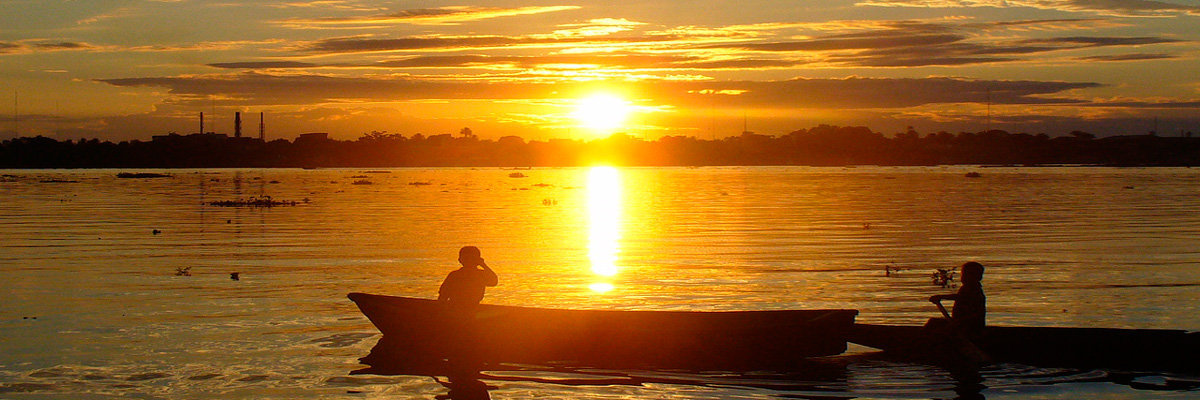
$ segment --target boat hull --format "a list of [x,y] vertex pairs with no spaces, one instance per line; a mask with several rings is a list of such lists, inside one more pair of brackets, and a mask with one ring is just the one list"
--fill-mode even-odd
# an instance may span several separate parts
[[[981,336],[972,342],[992,362],[1009,362],[1040,366],[1090,368],[1115,368],[1149,370],[1192,371],[1200,370],[1200,333],[1174,330],[1092,328],[987,326]],[[964,355],[963,341],[921,326],[898,326],[863,324],[855,324],[849,338],[850,342],[878,349],[903,357],[953,363],[969,359],[969,355]]]
[[442,304],[432,300],[353,293],[348,296],[384,335],[376,349],[362,361],[372,366],[394,363],[400,360],[438,362],[443,359],[459,357],[473,362],[543,364],[561,363],[570,365],[627,368],[639,367],[722,368],[769,368],[793,363],[806,357],[835,355],[844,352],[857,310],[797,310],[709,312],[661,311],[574,310],[487,305],[480,305],[473,318],[467,323],[449,313]]

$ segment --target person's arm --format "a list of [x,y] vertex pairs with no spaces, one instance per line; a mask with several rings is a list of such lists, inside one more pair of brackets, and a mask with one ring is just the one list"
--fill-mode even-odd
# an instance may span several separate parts
[[486,275],[485,285],[489,287],[497,286],[498,282],[498,278],[495,272],[480,258],[480,265],[483,269]]
[[957,301],[960,294],[957,293],[953,294],[935,295],[928,298],[931,303],[939,304],[943,300],[952,300]]
[[449,294],[447,288],[449,282],[450,282],[452,274],[448,275],[446,279],[444,279],[439,288],[438,295],[438,301],[443,301],[448,300]]

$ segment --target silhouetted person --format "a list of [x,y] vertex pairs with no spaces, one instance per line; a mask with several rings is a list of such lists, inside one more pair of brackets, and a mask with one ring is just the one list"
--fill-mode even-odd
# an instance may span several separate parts
[[[438,301],[446,306],[444,347],[452,382],[455,376],[472,376],[477,373],[481,364],[478,357],[480,337],[475,321],[475,313],[478,305],[483,298],[487,287],[497,285],[498,279],[496,275],[484,261],[478,248],[474,246],[465,246],[459,250],[459,261],[462,267],[448,274],[439,289]],[[459,378],[463,383],[471,380]]]
[[459,250],[459,262],[462,267],[450,273],[441,284],[438,300],[444,302],[452,309],[459,311],[473,310],[484,297],[486,287],[496,286],[498,282],[497,276],[484,261],[478,248],[474,246],[465,246]]
[[984,268],[980,263],[971,261],[963,264],[961,268],[961,286],[955,294],[930,296],[929,301],[941,307],[941,300],[953,300],[954,304],[950,316],[952,326],[972,339],[977,338],[985,326],[986,308],[986,297],[982,288],[981,281],[983,277]]

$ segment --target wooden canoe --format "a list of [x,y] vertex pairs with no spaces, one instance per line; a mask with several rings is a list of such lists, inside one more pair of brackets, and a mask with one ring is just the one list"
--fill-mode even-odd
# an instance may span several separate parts
[[473,361],[493,363],[552,364],[622,368],[656,367],[703,368],[767,368],[789,364],[806,357],[834,355],[844,352],[857,310],[715,311],[711,312],[659,311],[577,310],[488,305],[480,305],[469,327],[450,317],[443,304],[433,300],[355,293],[349,297],[384,335],[378,346],[362,361],[368,365],[391,364],[401,360],[441,360],[451,354],[469,356]]
[[[1114,368],[1165,371],[1200,371],[1200,333],[1180,330],[1000,326],[988,326],[973,344],[993,362],[1009,362],[1039,366],[1089,368]],[[956,362],[965,359],[961,341],[920,326],[899,326],[864,324],[855,324],[849,338],[850,342],[878,349],[899,356],[941,362]]]

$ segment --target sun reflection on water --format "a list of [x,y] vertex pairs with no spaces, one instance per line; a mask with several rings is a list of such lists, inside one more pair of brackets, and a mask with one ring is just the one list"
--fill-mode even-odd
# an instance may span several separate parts
[[[589,239],[589,256],[592,272],[603,277],[612,277],[618,273],[617,260],[619,249],[621,210],[621,186],[620,175],[617,169],[612,167],[594,167],[589,171],[588,182],[588,203],[590,230]],[[605,281],[591,285],[592,290],[603,293],[613,289],[613,285]]]

